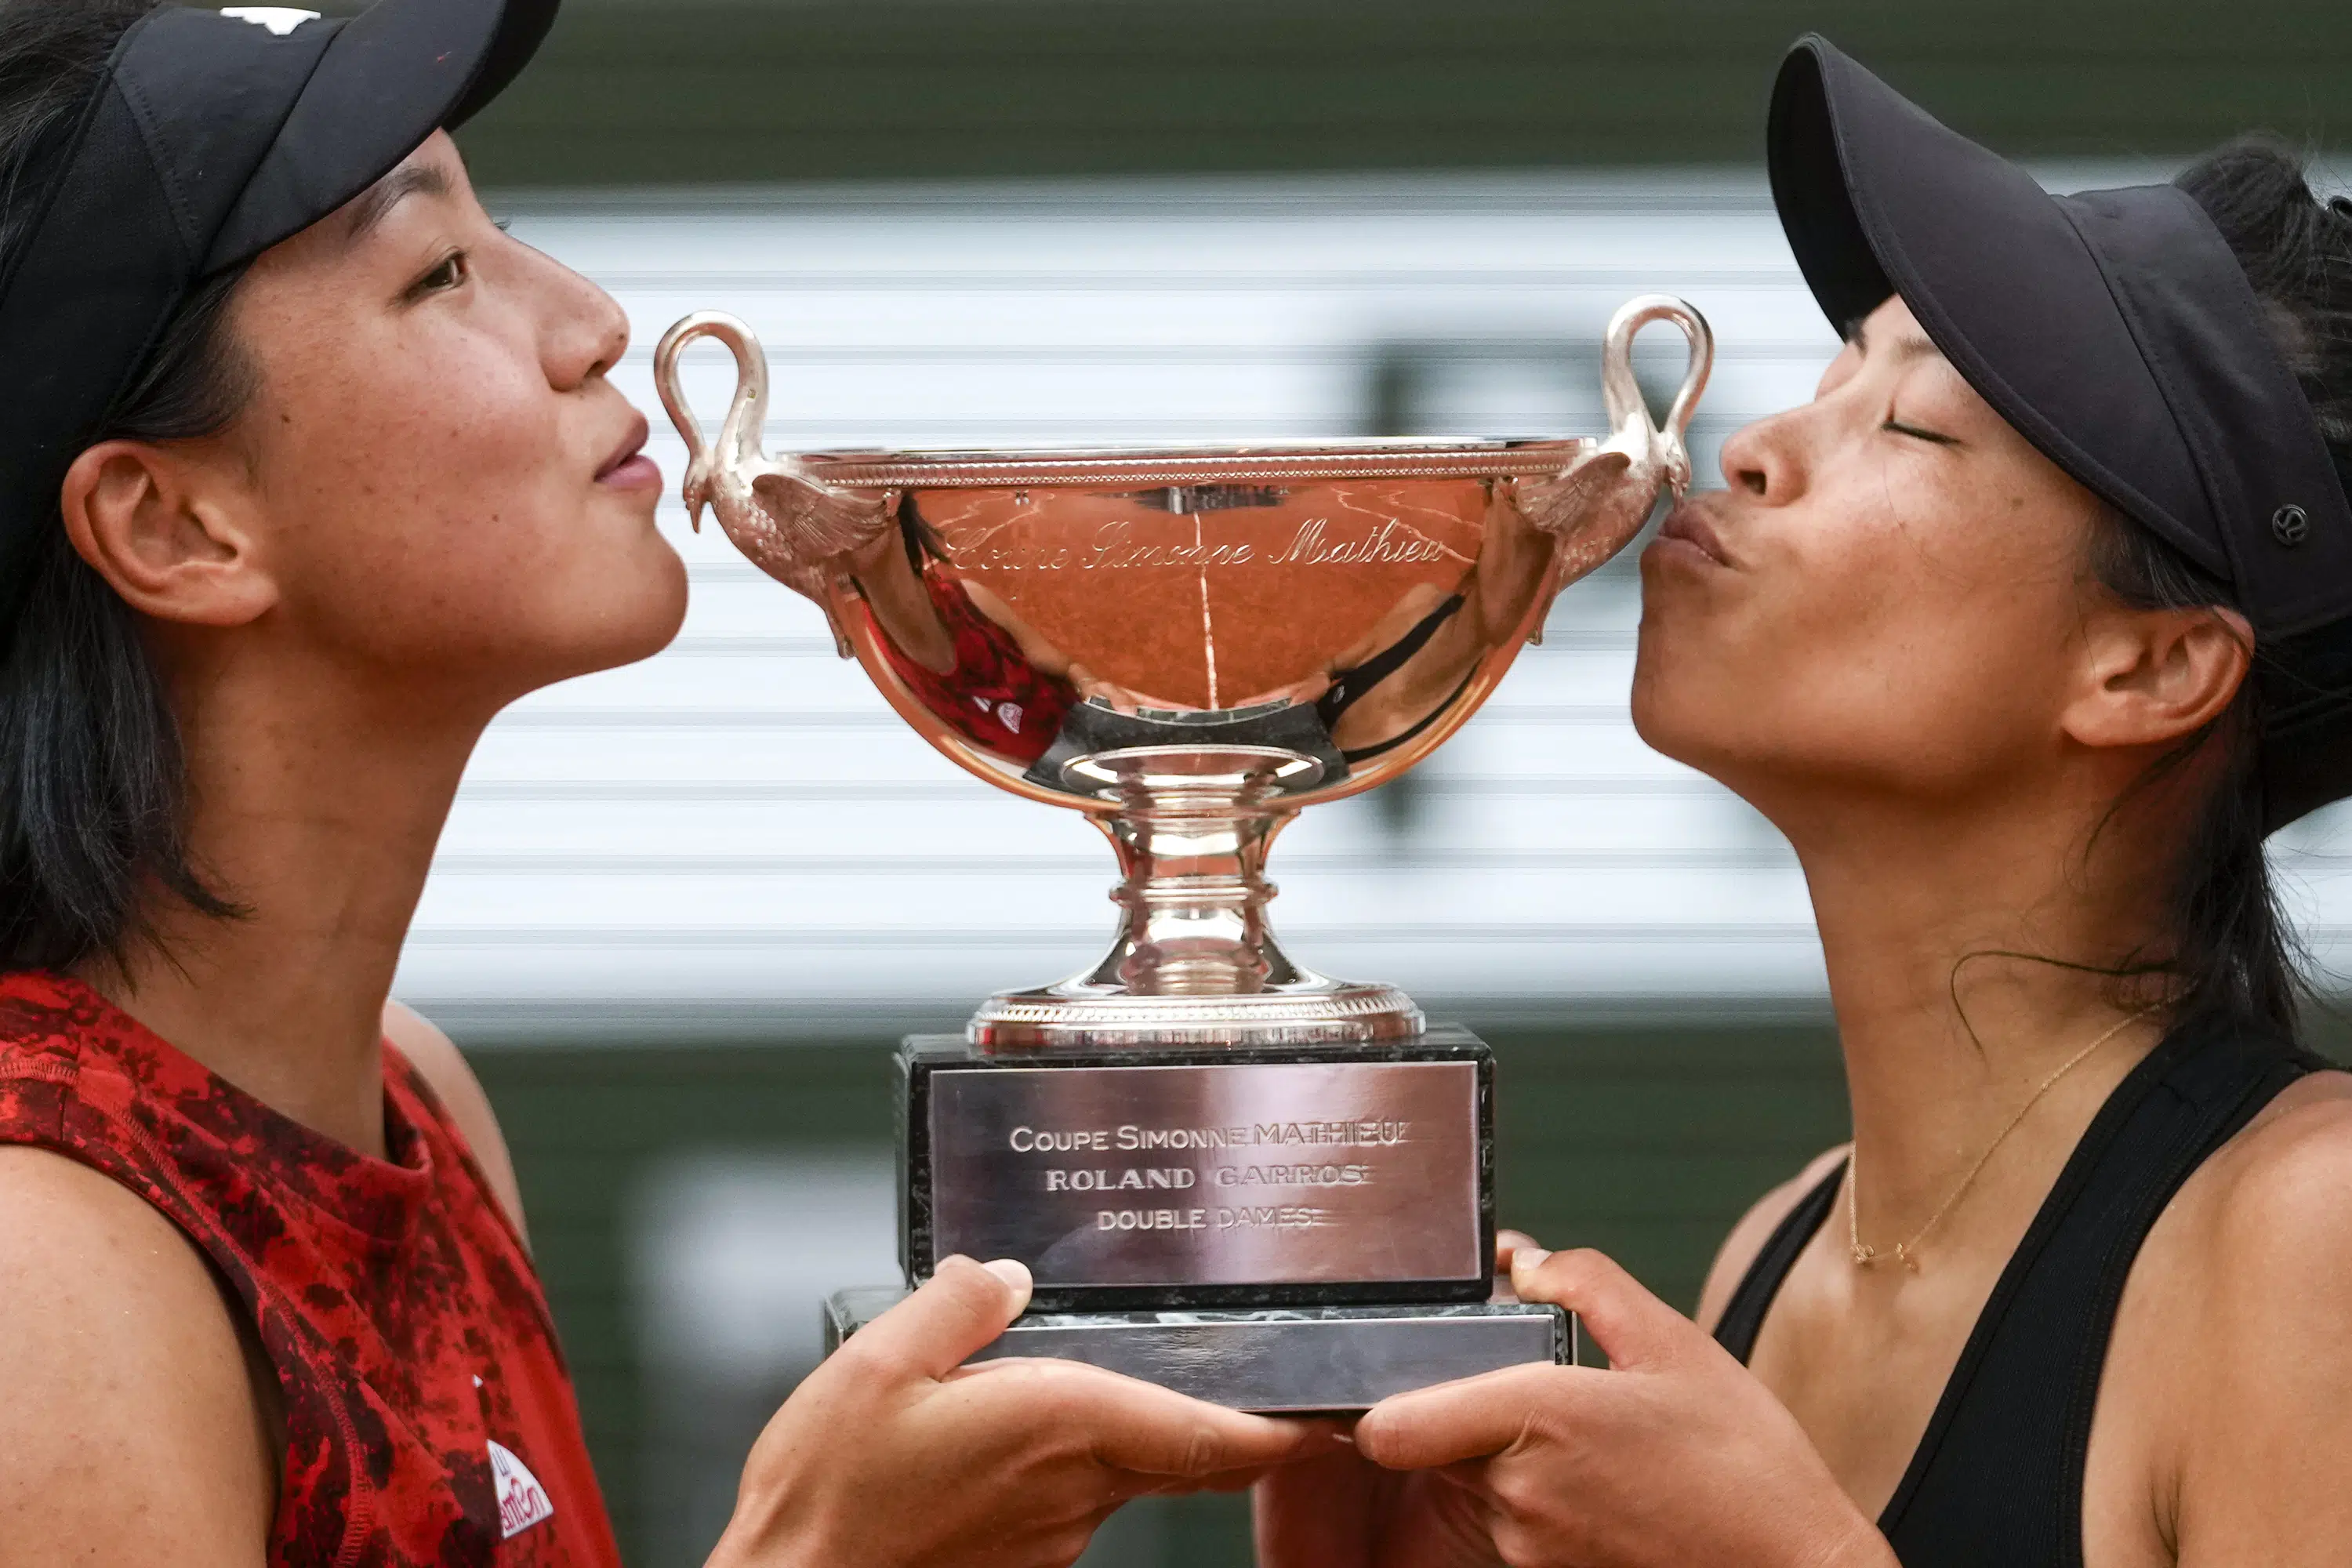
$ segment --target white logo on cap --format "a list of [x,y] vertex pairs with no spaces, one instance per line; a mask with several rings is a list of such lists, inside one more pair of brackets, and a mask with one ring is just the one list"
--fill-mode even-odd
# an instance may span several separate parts
[[219,15],[265,26],[274,36],[285,37],[305,22],[320,19],[320,13],[305,9],[278,6],[240,6],[221,7]]

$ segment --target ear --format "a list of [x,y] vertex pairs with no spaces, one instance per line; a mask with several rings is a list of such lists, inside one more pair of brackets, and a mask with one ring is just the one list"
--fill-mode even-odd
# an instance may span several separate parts
[[111,440],[84,450],[71,466],[59,492],[64,525],[77,552],[133,608],[160,621],[230,627],[250,622],[278,603],[278,586],[259,561],[257,542],[240,521],[242,488],[216,458],[130,440]]
[[2213,721],[2226,710],[2249,673],[2253,640],[2251,625],[2234,610],[2216,606],[2178,610],[2108,611],[2093,616],[2085,633],[2085,683],[2062,714],[2062,729],[2078,743],[2099,748],[2161,746],[2181,740]]

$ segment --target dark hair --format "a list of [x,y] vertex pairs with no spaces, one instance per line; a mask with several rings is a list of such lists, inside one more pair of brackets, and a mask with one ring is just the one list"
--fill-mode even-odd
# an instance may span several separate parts
[[[237,912],[198,877],[184,848],[184,775],[177,727],[132,611],[75,552],[52,506],[32,553],[25,606],[0,649],[0,972],[121,960],[145,933],[142,901],[158,887],[215,917]],[[0,267],[24,244],[38,197],[121,37],[159,0],[21,0],[0,5]],[[206,279],[182,304],[92,439],[176,440],[215,435],[235,419],[253,393],[255,375],[227,332],[227,308],[242,268]]]
[[[2263,700],[2259,680],[2250,677],[2221,718],[2157,762],[2144,784],[2174,773],[2211,744],[2224,749],[2218,779],[2181,843],[2165,923],[2168,943],[2158,968],[2173,978],[2176,1018],[2242,1022],[2292,1033],[2302,991],[2288,927],[2281,913],[2263,850],[2264,816],[2258,768]],[[2220,227],[2261,300],[2273,336],[2309,400],[2341,478],[2352,492],[2352,201],[2322,202],[2310,188],[2302,159],[2275,140],[2252,137],[2220,149],[2182,174],[2177,182]],[[2094,539],[2089,568],[2097,581],[2126,605],[2147,609],[2237,605],[2231,589],[2149,531],[2115,513]]]

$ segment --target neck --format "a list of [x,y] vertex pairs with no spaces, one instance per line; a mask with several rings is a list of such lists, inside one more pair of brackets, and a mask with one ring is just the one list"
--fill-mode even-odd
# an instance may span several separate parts
[[289,1118],[365,1153],[383,1155],[382,1018],[403,943],[461,773],[489,712],[463,716],[364,679],[295,660],[221,657],[192,660],[173,682],[186,772],[189,861],[209,889],[243,910],[239,917],[215,920],[159,893],[146,913],[157,942],[141,945],[125,964],[84,976],[139,1021],[217,1074]]
[[[2120,1000],[2113,978],[2066,966],[2114,966],[2150,944],[2160,889],[2116,823],[2092,863],[2084,855],[2113,794],[2088,788],[2053,811],[2048,799],[1921,812],[1900,803],[1848,802],[1790,833],[1809,883],[1822,935],[1853,1108],[1858,1228],[1884,1254],[1927,1224],[1996,1139],[2003,1142],[1969,1195],[1982,1225],[1940,1224],[1940,1246],[1969,1228],[2008,1235],[2021,1203],[2028,1215],[2105,1097],[2161,1036],[2160,1013],[2132,1016],[2152,998]],[[2001,1133],[2053,1073],[2066,1072],[2004,1140]],[[2074,1067],[2065,1065],[2111,1028],[2116,1032]]]

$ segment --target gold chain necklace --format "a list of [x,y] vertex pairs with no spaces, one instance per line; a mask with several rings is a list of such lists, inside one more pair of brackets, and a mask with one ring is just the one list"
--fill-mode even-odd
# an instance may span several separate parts
[[[2126,1028],[2158,1010],[2157,1005],[2126,1016],[2050,1074],[1998,1134],[1937,1209],[1914,1235],[1895,1246],[1890,1256],[1913,1272],[1919,1271],[1916,1248],[1966,1194],[1999,1148],[2020,1125],[2039,1101],[2063,1078]],[[1864,1244],[1859,1237],[1856,1191],[1858,1184],[1856,1156],[1850,1152],[1846,1174],[1846,1190],[1850,1253],[1856,1266],[1870,1267],[1889,1255]]]

